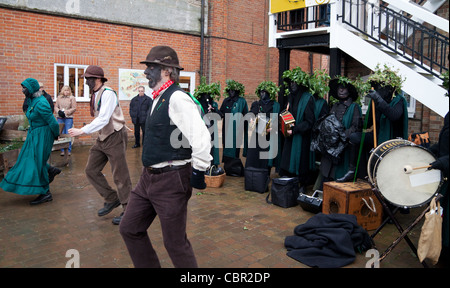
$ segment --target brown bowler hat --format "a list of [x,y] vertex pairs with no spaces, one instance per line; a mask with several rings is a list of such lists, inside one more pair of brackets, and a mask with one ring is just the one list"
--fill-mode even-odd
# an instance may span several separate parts
[[86,68],[85,73],[81,76],[85,78],[91,77],[105,79],[102,81],[106,82],[107,80],[108,79],[104,77],[104,72],[102,68],[98,66],[94,65],[91,65]]
[[177,68],[181,70],[185,69],[183,68],[179,65],[179,62],[177,54],[171,47],[167,46],[156,46],[152,48],[147,56],[146,60],[145,60],[139,63],[144,64],[150,64],[148,63],[158,64],[166,66]]

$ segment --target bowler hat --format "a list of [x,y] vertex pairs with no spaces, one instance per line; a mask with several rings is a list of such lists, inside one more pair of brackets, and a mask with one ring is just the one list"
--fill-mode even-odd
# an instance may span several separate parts
[[98,66],[94,65],[91,65],[86,68],[85,72],[82,76],[82,77],[87,78],[91,77],[96,78],[101,78],[105,83],[107,80],[108,79],[104,77],[104,72],[102,68]]
[[357,90],[355,86],[349,83],[339,83],[339,79],[337,78],[330,80],[329,85],[330,89],[329,94],[333,97],[337,99],[339,99],[337,95],[338,95],[338,89],[339,85],[341,85],[349,90],[349,97],[351,97],[353,101],[356,101],[357,97],[358,99],[358,94]]
[[156,46],[152,48],[147,56],[146,60],[145,60],[139,63],[144,64],[150,64],[150,63],[163,65],[166,66],[177,68],[181,70],[185,69],[183,68],[179,65],[179,62],[177,54],[175,50],[168,46]]

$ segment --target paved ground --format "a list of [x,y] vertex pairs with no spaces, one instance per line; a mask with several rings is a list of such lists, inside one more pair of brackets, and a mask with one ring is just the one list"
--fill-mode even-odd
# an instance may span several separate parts
[[[112,218],[120,214],[122,208],[116,208],[109,216],[97,217],[97,210],[103,206],[103,201],[86,179],[84,172],[89,147],[74,147],[69,164],[51,185],[54,201],[36,206],[31,206],[27,203],[35,196],[21,196],[0,190],[0,267],[65,267],[67,262],[76,258],[70,255],[66,256],[67,250],[76,249],[79,253],[81,268],[94,267],[114,268],[121,267],[133,267],[121,237],[118,232],[118,227],[111,223]],[[284,241],[285,237],[293,234],[293,229],[314,215],[298,206],[286,209],[267,204],[265,200],[267,193],[261,194],[244,190],[244,178],[227,177],[223,187],[201,191],[195,190],[189,204],[188,227],[188,236],[194,248],[200,267],[229,268],[303,268],[307,266],[287,256]],[[384,268],[418,268],[422,267],[404,240],[379,265]],[[173,267],[171,262],[164,248],[158,220],[149,229],[150,237],[158,253],[163,267]],[[127,159],[131,174],[133,185],[138,181],[141,171],[140,149],[132,149],[129,144]],[[393,225],[387,225],[374,240],[380,252],[384,251],[395,239],[399,234]],[[349,267],[363,268],[373,256],[367,257],[363,254],[357,254],[356,260]],[[398,215],[402,224],[409,223],[417,212],[416,208],[408,215]],[[417,244],[421,224],[408,235]],[[53,161],[57,162],[62,159],[57,151],[53,153]],[[109,164],[104,171],[111,183]]]

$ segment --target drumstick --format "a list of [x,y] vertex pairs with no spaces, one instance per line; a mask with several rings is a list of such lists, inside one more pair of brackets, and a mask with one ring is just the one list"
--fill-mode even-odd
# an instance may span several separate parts
[[405,173],[406,174],[410,174],[414,170],[422,169],[431,167],[431,165],[424,166],[418,167],[413,167],[409,165],[405,165],[403,169]]

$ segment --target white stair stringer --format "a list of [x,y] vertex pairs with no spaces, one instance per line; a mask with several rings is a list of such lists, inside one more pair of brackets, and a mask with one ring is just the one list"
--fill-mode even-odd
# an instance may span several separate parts
[[330,48],[336,47],[350,55],[356,60],[373,71],[378,64],[386,64],[395,70],[399,70],[400,76],[405,79],[402,90],[444,118],[449,110],[449,97],[444,95],[448,92],[435,82],[439,83],[443,82],[435,79],[431,80],[416,71],[416,69],[410,65],[406,65],[400,61],[394,58],[387,53],[379,49],[346,29],[340,25],[334,25],[332,34],[330,32]]

